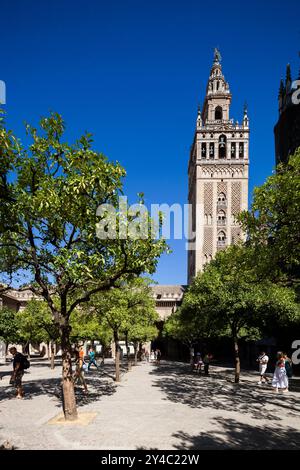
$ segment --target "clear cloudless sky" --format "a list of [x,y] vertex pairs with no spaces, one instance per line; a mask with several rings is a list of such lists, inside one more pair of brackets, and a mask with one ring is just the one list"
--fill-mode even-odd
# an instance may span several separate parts
[[[231,117],[241,120],[244,101],[248,103],[251,130],[250,153],[250,195],[254,186],[261,185],[274,168],[274,147],[273,128],[278,116],[277,97],[280,78],[285,76],[286,63],[291,62],[293,78],[298,77],[300,40],[300,0],[272,1],[254,0],[250,1],[142,0],[0,0],[0,34],[1,54],[0,79],[7,83],[7,125],[24,139],[24,120],[37,125],[39,117],[53,110],[62,114],[68,126],[67,140],[73,140],[86,130],[94,134],[94,147],[113,160],[118,160],[127,170],[125,192],[133,203],[138,192],[145,192],[145,203],[187,203],[187,166],[195,125],[197,105],[202,104],[215,46],[220,48],[224,73],[232,93]],[[163,284],[186,283],[186,253],[184,240],[169,240],[174,253],[161,257],[154,279]]]

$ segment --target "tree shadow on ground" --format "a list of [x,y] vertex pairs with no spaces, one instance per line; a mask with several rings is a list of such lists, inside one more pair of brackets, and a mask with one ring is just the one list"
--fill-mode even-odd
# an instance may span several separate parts
[[232,381],[232,369],[228,377],[228,370],[221,370],[218,368],[211,372],[209,376],[200,375],[191,373],[188,365],[178,363],[172,364],[168,363],[154,369],[149,373],[159,377],[154,383],[154,387],[159,387],[165,394],[165,400],[169,400],[175,403],[179,403],[187,405],[192,408],[203,409],[223,410],[248,414],[255,419],[269,419],[275,421],[282,420],[281,415],[284,410],[285,416],[299,417],[300,409],[299,403],[295,396],[281,393],[275,394],[270,384],[260,387],[252,380],[246,376],[242,379],[240,384],[234,384]]
[[[88,395],[84,394],[83,386],[78,381],[75,385],[75,392],[77,405],[80,406],[93,403],[102,399],[103,396],[112,395],[116,390],[116,385],[114,381],[114,367],[112,363],[104,366],[101,370],[90,371],[85,377],[88,389]],[[24,400],[31,400],[36,397],[44,395],[58,400],[56,406],[61,407],[62,399],[61,377],[41,378],[30,380],[30,374],[27,381],[27,374],[31,373],[26,371],[26,379],[23,383],[24,395]],[[15,398],[16,393],[15,388],[9,385],[7,380],[7,386],[0,387],[0,401],[7,400]],[[10,376],[12,371],[1,373],[2,376]],[[121,368],[121,376],[126,372],[125,368]]]
[[209,432],[201,433],[198,435],[193,435],[180,431],[172,435],[180,441],[175,444],[175,448],[183,450],[183,449],[206,450],[210,449],[219,450],[227,449],[244,450],[265,450],[269,449],[288,450],[297,450],[300,446],[300,431],[291,427],[287,427],[283,428],[270,426],[254,426],[239,422],[233,419],[219,418],[213,419],[218,429]]

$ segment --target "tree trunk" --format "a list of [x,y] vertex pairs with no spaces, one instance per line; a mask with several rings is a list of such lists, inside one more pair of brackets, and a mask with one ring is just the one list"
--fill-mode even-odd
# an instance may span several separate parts
[[62,376],[63,398],[63,409],[66,420],[73,421],[77,419],[78,417],[74,388],[72,369],[72,365],[71,348],[69,336],[70,336],[70,325],[62,325],[61,328],[61,336],[62,358]]
[[142,354],[143,356],[142,348],[142,344],[140,341],[139,346],[138,356],[140,363],[142,360]]
[[55,356],[54,343],[52,340],[50,343],[50,350],[51,354],[50,352],[51,358],[51,369],[53,370],[55,367]]
[[125,341],[127,356],[127,370],[130,371],[131,369],[130,352],[130,348],[128,342],[128,335],[126,332],[125,337]]
[[29,351],[29,344],[30,344],[28,340],[27,342],[22,344],[22,354],[24,354],[30,356]]
[[101,363],[104,367],[105,360],[105,358],[106,346],[104,345],[102,345],[101,352]]
[[114,331],[115,352],[115,380],[116,382],[120,382],[120,350],[118,332],[116,331]]
[[239,349],[238,340],[236,336],[235,335],[233,339],[234,343],[234,348],[235,366],[235,383],[239,383],[240,375],[240,362]]
[[134,365],[137,366],[138,358],[138,343],[136,342],[134,342]]
[[190,358],[190,363],[191,369],[193,372],[194,368],[194,347],[191,345],[189,348]]

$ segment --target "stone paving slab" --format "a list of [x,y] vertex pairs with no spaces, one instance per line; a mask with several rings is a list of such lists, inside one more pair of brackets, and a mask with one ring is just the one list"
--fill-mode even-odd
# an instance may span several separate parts
[[[18,449],[158,449],[162,450],[183,449],[269,449],[281,447],[293,449],[300,448],[300,419],[299,388],[285,394],[275,394],[270,385],[258,386],[256,372],[243,372],[240,385],[233,384],[233,372],[232,368],[213,367],[209,377],[191,373],[187,364],[163,362],[158,366],[150,363],[141,363],[129,372],[122,375],[122,382],[118,385],[112,380],[113,365],[110,361],[101,372],[95,370],[87,375],[89,394],[86,398],[78,386],[76,392],[80,413],[95,413],[94,419],[87,426],[46,424],[61,412],[60,391],[60,367],[51,372],[46,362],[33,364],[24,378],[26,400],[13,399],[13,390],[8,384],[8,376],[4,376],[0,384],[0,442],[8,440]],[[0,375],[8,373],[12,365],[0,366]]]

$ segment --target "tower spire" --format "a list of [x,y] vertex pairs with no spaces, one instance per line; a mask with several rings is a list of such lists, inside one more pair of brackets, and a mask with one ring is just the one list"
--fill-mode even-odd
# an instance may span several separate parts
[[217,119],[218,121],[229,120],[229,110],[231,99],[229,84],[227,83],[223,74],[221,62],[221,55],[218,48],[214,48],[214,59],[207,85],[205,98],[202,111],[202,119],[204,124],[207,121],[213,121]]
[[283,96],[284,94],[284,83],[283,79],[280,80],[279,93],[279,97]]
[[287,93],[290,89],[292,81],[291,72],[291,68],[289,63],[288,62],[286,69],[286,80],[285,82],[286,88]]
[[243,121],[243,127],[249,127],[248,109],[248,106],[246,100],[244,104]]
[[202,126],[202,122],[201,113],[200,104],[198,104],[197,117],[197,128],[200,128]]

